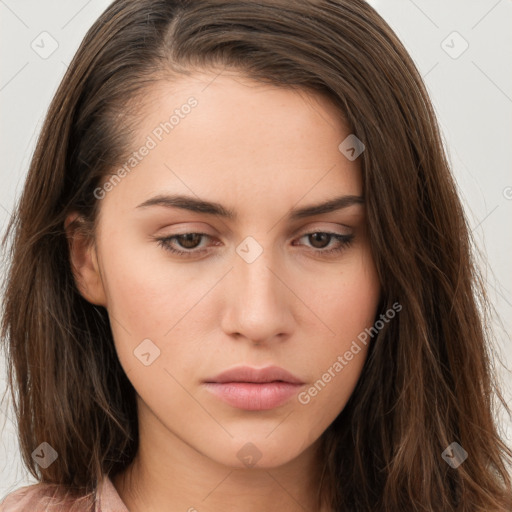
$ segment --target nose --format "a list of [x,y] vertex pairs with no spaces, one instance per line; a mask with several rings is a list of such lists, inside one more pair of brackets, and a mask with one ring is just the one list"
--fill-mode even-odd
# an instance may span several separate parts
[[280,264],[272,257],[270,250],[264,250],[257,259],[249,263],[236,253],[234,260],[234,267],[223,283],[223,291],[224,301],[221,322],[221,326],[224,332],[230,336],[248,340],[257,345],[271,343],[284,340],[292,333],[295,321],[293,313],[294,302],[298,302],[292,291],[288,287],[286,282],[290,277]]

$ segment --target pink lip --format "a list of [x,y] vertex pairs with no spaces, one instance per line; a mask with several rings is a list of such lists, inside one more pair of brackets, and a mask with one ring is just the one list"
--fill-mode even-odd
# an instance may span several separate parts
[[281,405],[291,398],[304,383],[292,374],[281,368],[274,366],[258,369],[245,366],[230,369],[212,378],[205,379],[204,383],[207,390],[234,407],[247,410],[269,410]]

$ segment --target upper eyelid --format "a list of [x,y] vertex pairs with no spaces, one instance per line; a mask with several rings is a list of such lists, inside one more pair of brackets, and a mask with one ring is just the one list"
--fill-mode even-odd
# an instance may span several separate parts
[[[348,233],[340,233],[328,228],[326,229],[309,229],[298,233],[294,235],[294,239],[297,238],[301,238],[304,236],[317,233],[324,233],[332,235],[349,236],[353,234],[352,232]],[[198,235],[212,239],[217,237],[211,234],[199,231],[185,231],[180,233],[172,233],[172,234],[155,237],[153,237],[160,240],[165,239],[174,239],[180,236],[189,235]]]
[[[327,227],[329,228],[318,226],[318,224],[308,228],[293,230],[296,233],[292,236],[303,236],[304,234],[319,233],[317,232],[338,234],[342,235],[348,233],[337,233],[335,228]],[[211,237],[216,237],[216,234],[211,234],[206,232],[200,228],[189,228],[184,230],[181,232],[174,232],[167,235],[163,235],[159,238],[169,238],[173,236],[177,236],[189,234],[199,234]],[[336,225],[339,229],[344,228],[350,230],[354,230],[354,226],[350,226],[345,224],[331,222],[328,224],[332,224]]]

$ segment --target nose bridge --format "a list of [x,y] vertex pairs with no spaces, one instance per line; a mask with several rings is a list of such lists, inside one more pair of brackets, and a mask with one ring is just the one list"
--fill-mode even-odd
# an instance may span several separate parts
[[273,256],[273,251],[268,247],[264,249],[253,237],[249,237],[237,247],[237,257],[235,261],[234,278],[239,286],[237,286],[239,297],[246,302],[251,303],[260,307],[260,312],[270,308],[276,300],[276,295],[281,291],[277,289],[282,285],[271,270],[276,265]]
[[289,305],[286,296],[286,288],[281,281],[275,274],[279,272],[280,266],[273,256],[273,251],[269,248],[264,248],[255,238],[247,237],[236,249],[233,272],[231,273],[230,290],[226,295],[224,322],[224,329],[229,333],[237,332],[248,338],[261,341],[286,331],[289,327],[290,313],[288,309]]

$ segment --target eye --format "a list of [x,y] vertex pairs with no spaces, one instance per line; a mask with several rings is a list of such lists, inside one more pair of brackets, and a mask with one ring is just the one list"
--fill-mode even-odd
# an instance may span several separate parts
[[[203,237],[211,238],[210,236],[204,233],[183,233],[185,234],[174,235],[162,238],[157,238],[158,245],[171,252],[185,257],[199,254],[208,251],[206,249],[196,250]],[[179,244],[182,249],[177,248],[173,241]]]
[[[310,243],[315,252],[324,255],[339,253],[348,247],[351,243],[354,237],[354,234],[347,235],[330,232],[316,231],[301,236],[299,240],[306,238]],[[333,240],[336,242],[334,246],[328,249],[327,249]]]
[[[179,234],[161,238],[155,238],[159,246],[172,253],[184,257],[190,257],[195,256],[209,252],[209,247],[200,244],[205,239],[211,239],[210,235],[203,233],[192,233]],[[339,253],[349,246],[354,238],[353,234],[348,235],[330,232],[317,231],[302,235],[298,240],[307,239],[311,245],[312,251],[321,255],[329,255]],[[332,244],[333,240],[336,243]]]

